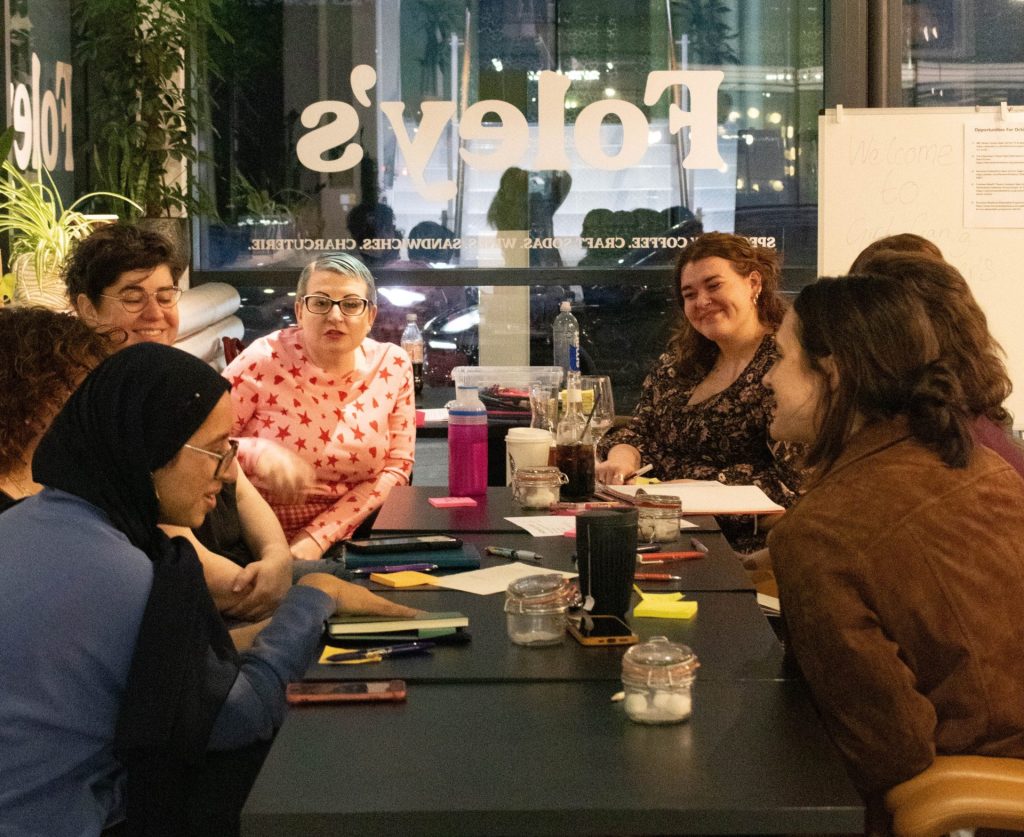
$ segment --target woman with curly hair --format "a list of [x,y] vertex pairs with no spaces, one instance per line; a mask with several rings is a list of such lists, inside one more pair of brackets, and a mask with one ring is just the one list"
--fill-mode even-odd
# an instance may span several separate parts
[[[770,399],[761,379],[776,357],[774,334],[783,318],[786,306],[778,291],[781,271],[776,252],[754,245],[745,236],[708,232],[681,251],[677,262],[675,290],[680,313],[677,330],[667,350],[645,381],[641,398],[627,427],[606,435],[598,451],[607,458],[597,466],[598,479],[609,484],[620,483],[643,462],[653,465],[651,476],[664,480],[683,479],[714,480],[728,484],[757,484],[776,502],[788,507],[796,497],[800,474],[788,461],[796,457],[791,450],[779,448],[769,436]],[[763,546],[763,537],[751,518],[720,518],[724,533],[737,550],[746,552]]]
[[0,416],[0,512],[42,488],[33,480],[31,468],[32,455],[40,439],[54,417],[87,373],[111,352],[120,333],[98,333],[76,317],[40,308],[26,307],[0,307]]
[[937,754],[970,754],[1024,758],[1024,658],[1020,653],[1024,632],[1019,612],[1024,595],[1024,482],[1006,461],[976,442],[971,427],[975,411],[924,298],[911,284],[889,275],[821,279],[803,289],[777,335],[780,358],[765,379],[777,405],[771,430],[775,438],[807,444],[807,463],[816,469],[805,493],[773,528],[768,540],[778,582],[788,641],[829,731],[873,813],[881,814],[882,794],[927,768]]

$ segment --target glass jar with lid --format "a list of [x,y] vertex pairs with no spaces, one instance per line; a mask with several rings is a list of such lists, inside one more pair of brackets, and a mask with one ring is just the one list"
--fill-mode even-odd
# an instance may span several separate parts
[[549,466],[540,467],[525,467],[516,469],[512,482],[514,499],[525,509],[546,509],[560,500],[560,487],[569,480],[557,467]]
[[508,585],[504,609],[506,616],[508,634],[513,643],[528,646],[552,645],[562,642],[565,636],[566,616],[572,597],[573,588],[570,580],[561,575],[550,573],[523,577]]
[[622,678],[625,694],[625,711],[632,721],[649,724],[665,724],[683,721],[692,714],[692,686],[699,663],[693,651],[687,646],[669,641],[666,637],[657,636],[644,643],[633,646],[625,653],[622,663]]
[[675,541],[679,535],[679,520],[681,512],[681,499],[672,496],[637,493],[636,504],[638,511],[638,541],[650,543],[665,543]]

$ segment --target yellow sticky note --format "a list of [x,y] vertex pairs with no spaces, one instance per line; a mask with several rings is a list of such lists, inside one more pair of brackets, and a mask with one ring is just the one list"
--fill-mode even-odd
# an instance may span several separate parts
[[635,606],[633,614],[636,617],[679,619],[690,619],[696,615],[699,603],[683,601],[683,594],[678,592],[662,594],[644,594],[640,603]]
[[350,665],[380,662],[381,658],[378,656],[352,660],[333,660],[327,659],[333,655],[343,653],[357,651],[361,649],[333,647],[329,645],[324,648],[318,663],[322,665]]
[[402,571],[393,573],[371,573],[369,577],[371,581],[384,585],[399,588],[435,584],[435,578],[425,573],[414,571]]

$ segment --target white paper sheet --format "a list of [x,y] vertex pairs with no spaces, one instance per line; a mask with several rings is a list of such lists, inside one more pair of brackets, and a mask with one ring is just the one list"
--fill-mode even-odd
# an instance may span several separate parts
[[576,532],[576,517],[569,515],[555,515],[539,516],[505,517],[506,520],[524,529],[535,537],[563,536],[567,532]]
[[487,568],[435,577],[434,586],[481,595],[490,595],[506,591],[510,583],[526,576],[542,574],[558,574],[568,578],[575,578],[576,574],[548,569],[531,563],[517,562],[508,563]]

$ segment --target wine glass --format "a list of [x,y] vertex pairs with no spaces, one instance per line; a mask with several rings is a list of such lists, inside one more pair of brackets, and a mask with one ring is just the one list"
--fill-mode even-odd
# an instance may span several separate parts
[[586,375],[581,377],[581,386],[583,393],[583,413],[589,417],[589,431],[596,446],[604,435],[613,426],[615,418],[615,408],[610,377],[606,375]]

